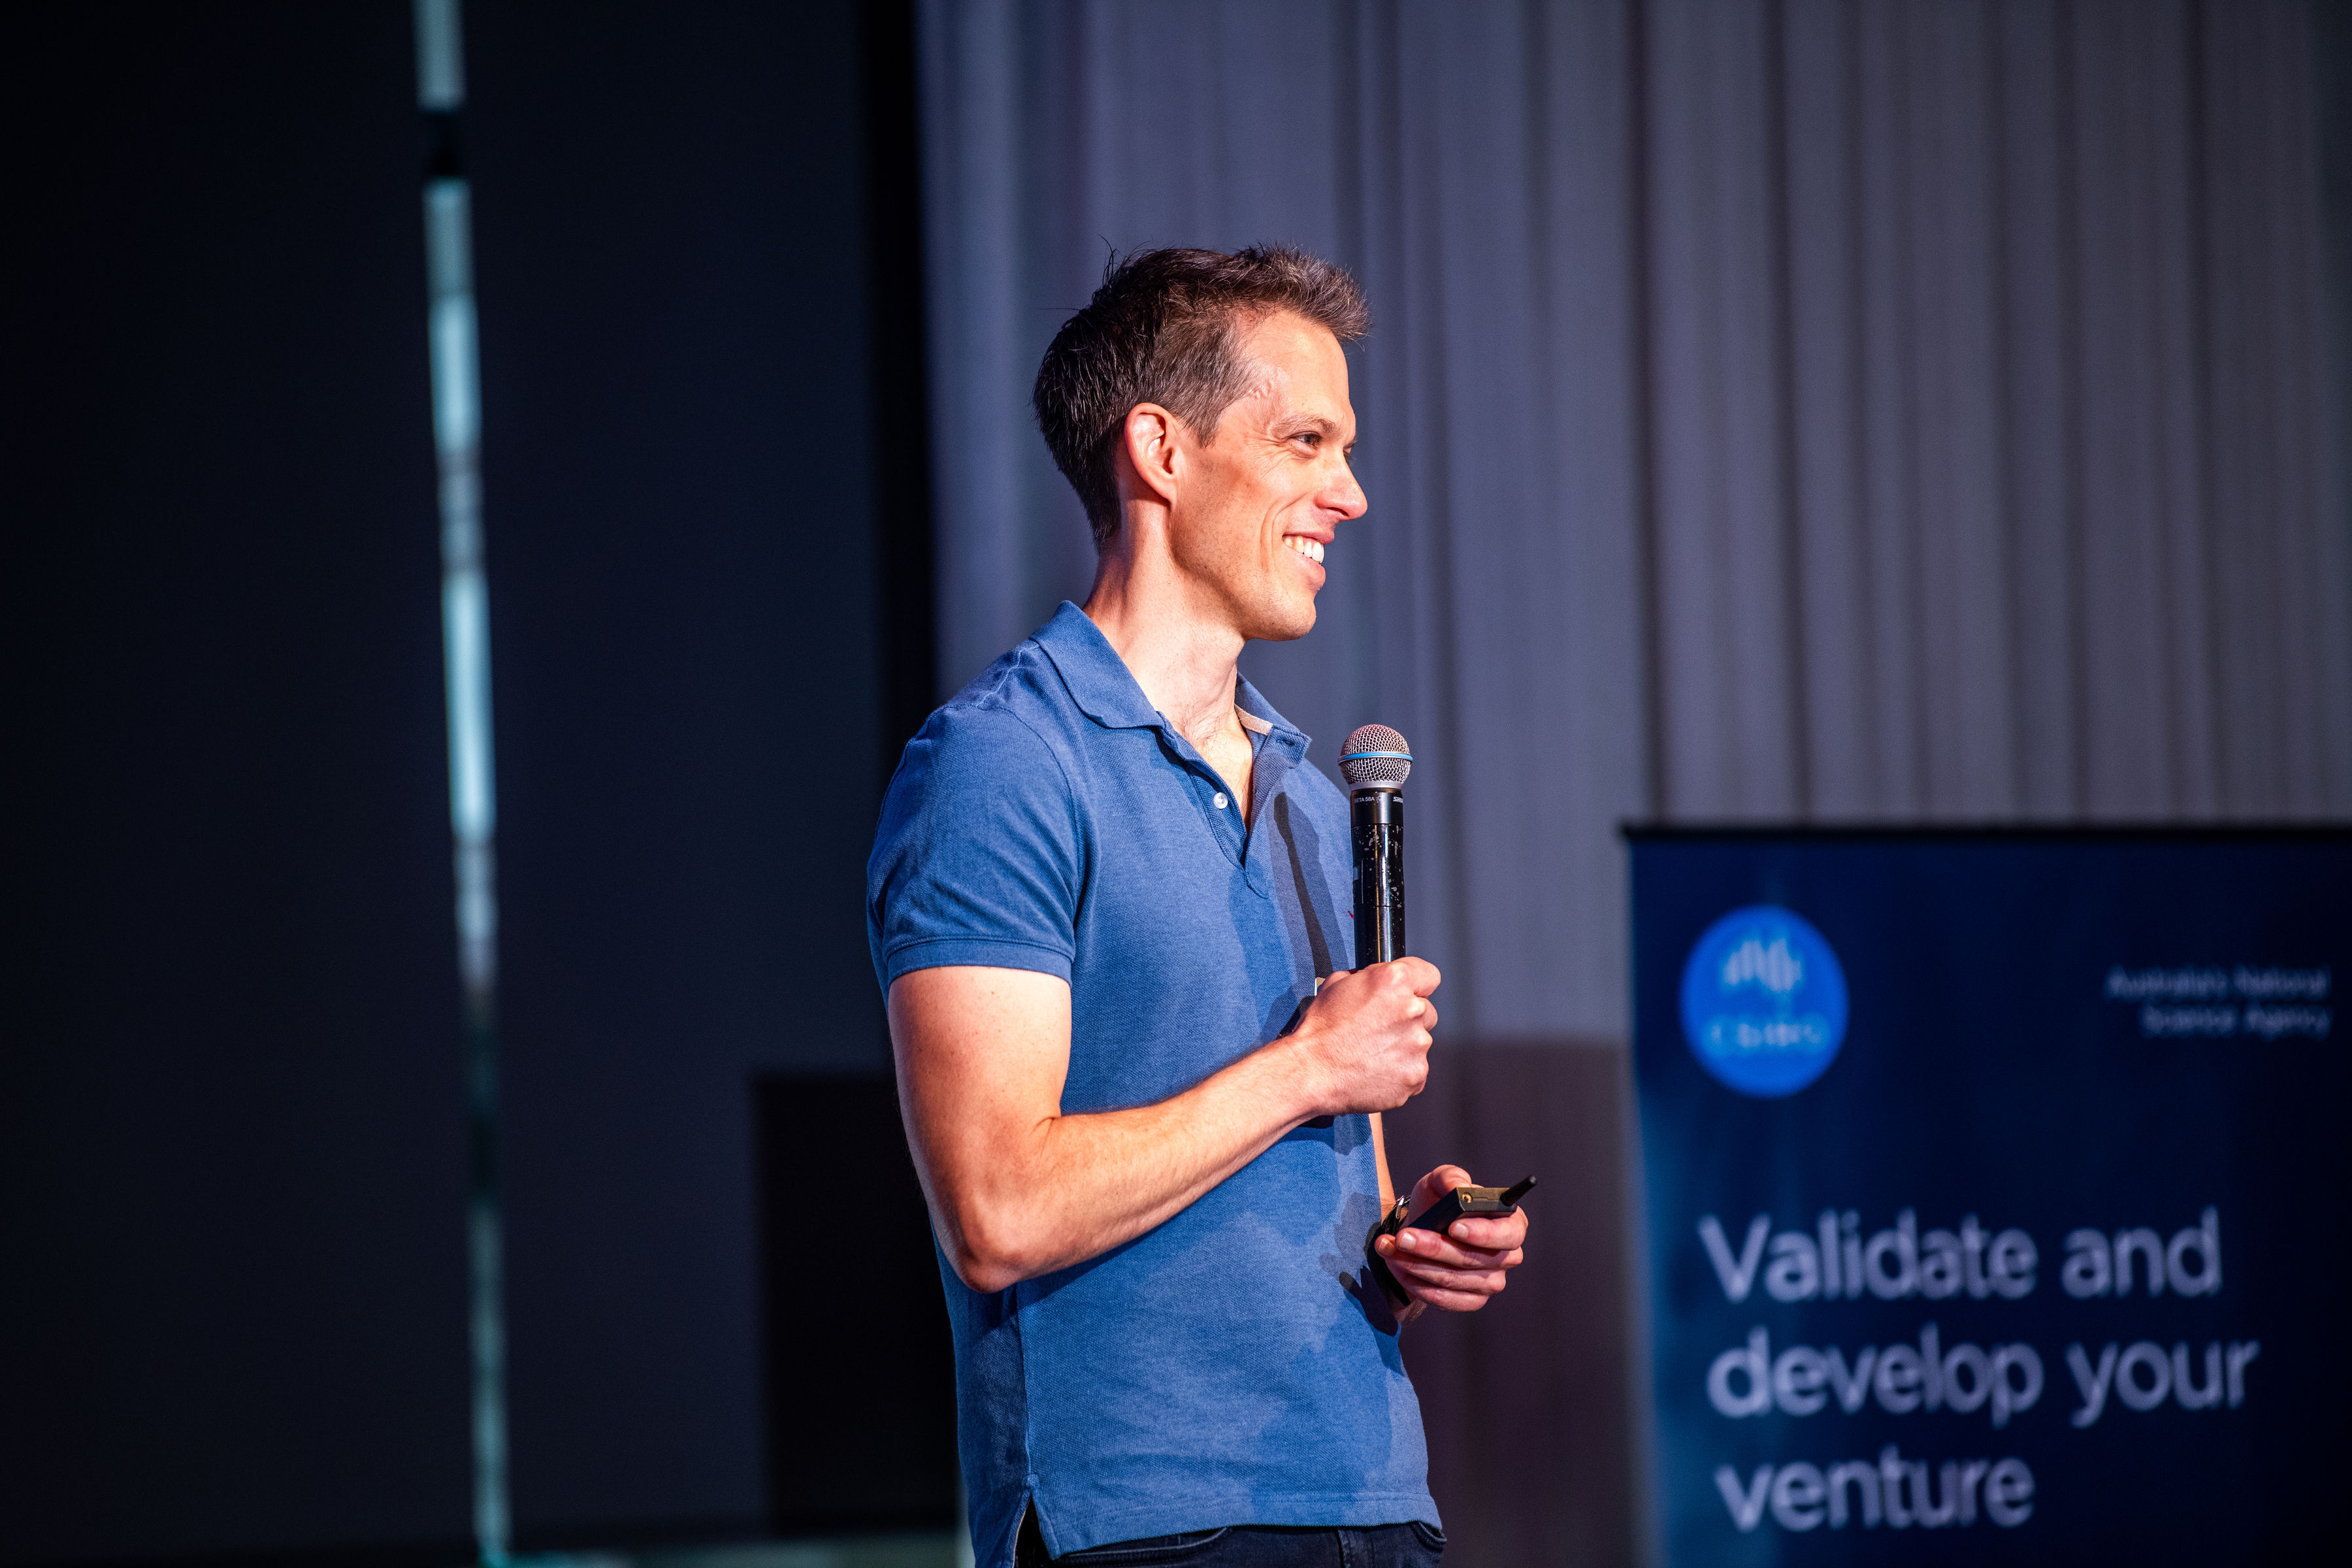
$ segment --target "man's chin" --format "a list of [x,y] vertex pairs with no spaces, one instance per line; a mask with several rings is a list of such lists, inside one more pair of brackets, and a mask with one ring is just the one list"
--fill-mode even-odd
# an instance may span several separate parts
[[1265,616],[1245,635],[1252,640],[1275,641],[1296,641],[1310,633],[1317,623],[1317,610],[1310,599],[1302,608],[1286,606],[1285,613]]

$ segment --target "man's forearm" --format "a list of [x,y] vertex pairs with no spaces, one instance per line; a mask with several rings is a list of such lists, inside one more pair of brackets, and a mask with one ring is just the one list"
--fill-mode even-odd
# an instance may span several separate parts
[[1200,1199],[1314,1113],[1302,1062],[1277,1041],[1232,1064],[1185,1092],[1156,1104],[1116,1111],[1045,1117],[1017,1131],[982,1168],[970,1173],[951,1194],[927,1181],[951,1263],[967,1284],[987,1292],[1085,1261],[1157,1227]]
[[1409,959],[1330,978],[1296,1028],[1161,1103],[1116,1111],[1066,1116],[1060,1110],[1069,1061],[1070,1007],[1067,982],[1038,972],[979,966],[928,969],[903,975],[890,988],[890,1024],[908,1132],[942,1248],[965,1283],[990,1291],[1092,1258],[1164,1223],[1248,1163],[1300,1122],[1316,1116],[1401,1104],[1422,1087],[1435,1011],[1425,999],[1439,977],[1424,962]]

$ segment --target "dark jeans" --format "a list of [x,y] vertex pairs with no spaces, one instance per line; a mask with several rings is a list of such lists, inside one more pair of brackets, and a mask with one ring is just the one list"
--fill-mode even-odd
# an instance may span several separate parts
[[1446,1540],[1435,1526],[1416,1522],[1364,1527],[1281,1527],[1244,1525],[1113,1543],[1048,1558],[1033,1513],[1023,1521],[1015,1568],[1438,1568]]

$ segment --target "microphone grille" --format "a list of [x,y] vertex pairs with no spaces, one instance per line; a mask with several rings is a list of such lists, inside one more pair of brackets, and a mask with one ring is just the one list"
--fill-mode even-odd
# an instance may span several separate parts
[[1383,725],[1370,724],[1359,728],[1348,737],[1339,758],[1340,771],[1350,787],[1378,783],[1403,784],[1411,771],[1412,760],[1409,747],[1402,734]]

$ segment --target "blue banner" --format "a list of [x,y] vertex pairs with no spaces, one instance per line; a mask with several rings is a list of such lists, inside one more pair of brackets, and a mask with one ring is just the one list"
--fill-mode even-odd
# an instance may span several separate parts
[[1655,831],[1633,834],[1635,1061],[1645,1167],[1659,1495],[1668,1563],[2237,1562],[2337,1533],[2346,1447],[2346,1068],[2336,982],[2352,973],[2352,833],[1835,833]]

